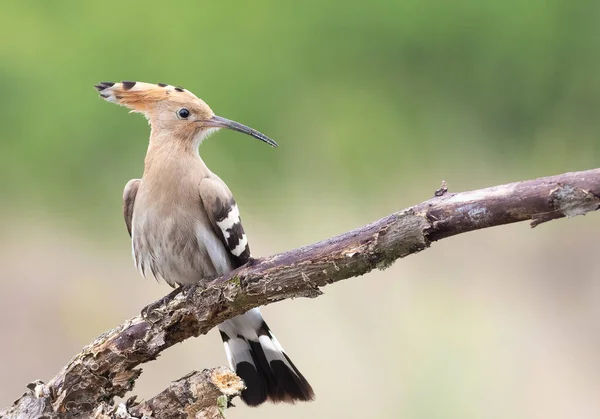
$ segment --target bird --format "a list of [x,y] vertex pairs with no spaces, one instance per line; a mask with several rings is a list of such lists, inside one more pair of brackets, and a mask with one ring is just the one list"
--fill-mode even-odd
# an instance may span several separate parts
[[[132,112],[144,114],[148,121],[151,129],[142,178],[128,181],[123,191],[123,213],[127,230],[131,238],[134,264],[144,277],[149,273],[175,288],[195,284],[205,284],[247,263],[251,258],[248,240],[243,228],[237,203],[225,182],[210,170],[200,156],[199,146],[210,134],[222,128],[238,131],[275,147],[277,143],[260,132],[239,123],[216,115],[204,101],[186,89],[162,83],[123,81],[119,82],[100,82],[94,86],[104,100],[129,108]],[[257,406],[266,401],[291,403],[314,400],[314,390],[288,356],[264,320],[258,307],[218,325],[230,367],[245,381],[246,389],[241,392],[241,399],[249,406]]]

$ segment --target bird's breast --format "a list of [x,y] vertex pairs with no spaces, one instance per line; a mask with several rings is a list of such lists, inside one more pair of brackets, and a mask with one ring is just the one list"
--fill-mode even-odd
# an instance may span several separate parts
[[150,273],[158,279],[163,279],[172,286],[190,284],[210,280],[227,272],[232,269],[226,250],[212,227],[199,198],[184,197],[176,195],[167,200],[153,200],[148,196],[138,196],[134,207],[132,237],[132,247],[135,264],[144,277]]

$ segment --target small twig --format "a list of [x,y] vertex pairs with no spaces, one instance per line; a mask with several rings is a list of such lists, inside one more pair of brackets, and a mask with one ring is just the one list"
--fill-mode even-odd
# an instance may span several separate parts
[[442,196],[448,192],[447,184],[445,180],[442,180],[442,182],[440,188],[434,192],[434,196],[438,197]]

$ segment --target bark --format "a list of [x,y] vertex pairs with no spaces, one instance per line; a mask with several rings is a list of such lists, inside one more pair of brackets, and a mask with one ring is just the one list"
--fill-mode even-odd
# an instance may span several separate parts
[[[468,231],[522,221],[531,220],[532,227],[554,219],[582,215],[600,208],[600,168],[460,193],[448,193],[445,184],[429,200],[352,231],[308,246],[272,256],[253,260],[248,264],[215,281],[205,289],[189,288],[180,293],[172,293],[149,311],[147,316],[136,316],[100,336],[78,354],[47,384],[37,382],[30,385],[28,391],[11,407],[0,413],[1,418],[39,418],[88,417],[94,412],[126,418],[163,406],[157,400],[168,400],[171,387],[153,399],[140,405],[133,402],[122,407],[132,416],[117,416],[118,412],[110,410],[110,404],[115,396],[123,397],[133,386],[141,371],[140,364],[151,361],[167,348],[188,338],[204,334],[221,322],[256,307],[293,297],[315,297],[321,294],[320,287],[348,278],[362,275],[374,269],[388,267],[397,259],[426,249],[435,241]],[[160,415],[156,417],[210,417],[218,400],[227,405],[221,395],[203,390],[207,381],[206,374],[199,377],[192,375],[179,380],[199,379],[200,393],[183,401],[175,416]]]
[[194,418],[199,417],[205,419],[219,419],[224,417],[224,412],[228,405],[231,397],[239,394],[244,387],[243,381],[228,368],[224,367],[211,368],[200,372],[193,372],[172,383],[167,389],[149,400],[137,404],[134,396],[127,401],[114,407],[104,402],[93,412],[94,419],[104,419],[121,418],[125,419],[144,418],[177,419]]

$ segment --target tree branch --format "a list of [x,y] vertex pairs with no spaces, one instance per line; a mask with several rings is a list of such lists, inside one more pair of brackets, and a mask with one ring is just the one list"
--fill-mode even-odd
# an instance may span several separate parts
[[201,372],[193,372],[172,383],[167,389],[149,400],[139,403],[135,403],[135,397],[130,398],[127,402],[114,407],[104,402],[94,411],[94,419],[105,419],[120,418],[124,419],[145,418],[180,419],[195,417],[198,412],[202,412],[202,419],[221,419],[231,397],[238,395],[244,388],[244,382],[232,371],[224,366],[211,369],[207,369]]
[[[43,415],[48,418],[88,416],[103,403],[111,403],[115,396],[121,397],[131,390],[141,371],[139,365],[154,359],[165,349],[188,338],[204,334],[223,321],[256,307],[293,297],[315,297],[321,294],[320,287],[351,277],[362,275],[376,268],[382,269],[391,265],[396,259],[426,249],[432,242],[468,231],[527,220],[531,220],[532,227],[557,218],[581,215],[600,208],[600,168],[455,194],[448,193],[444,185],[432,199],[342,235],[277,255],[258,259],[215,281],[205,289],[193,288],[171,295],[145,318],[137,316],[100,336],[77,355],[46,385],[40,382],[30,385],[30,389],[12,407],[0,413],[0,418],[36,418]],[[141,412],[139,405],[133,411]]]

